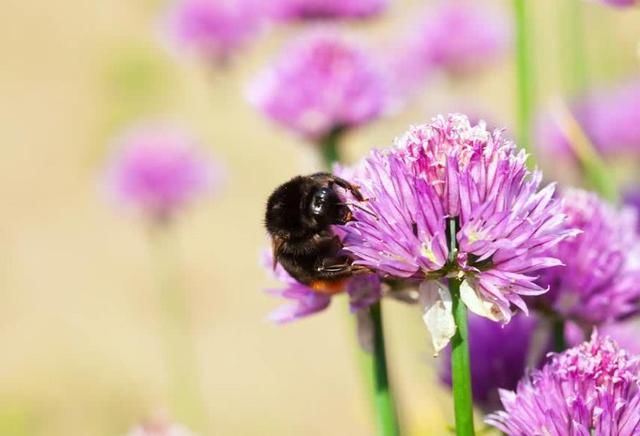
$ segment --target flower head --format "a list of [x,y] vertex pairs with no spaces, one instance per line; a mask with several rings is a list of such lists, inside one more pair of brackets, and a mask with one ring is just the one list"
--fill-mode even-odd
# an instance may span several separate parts
[[177,45],[179,50],[186,50],[204,58],[219,63],[225,62],[232,53],[246,44],[259,31],[261,23],[261,14],[258,8],[259,3],[255,0],[176,0],[167,15],[164,25],[167,37]]
[[[571,104],[571,112],[594,146],[604,156],[625,153],[640,153],[640,80],[619,85],[611,89],[594,91]],[[560,127],[557,120],[549,113],[544,113],[540,116],[537,126],[538,141],[547,153],[554,156],[558,153],[572,153],[572,146]]]
[[137,207],[154,219],[162,221],[170,217],[179,209],[213,187],[218,180],[219,171],[216,166],[198,147],[198,142],[185,132],[165,125],[144,125],[133,128],[122,135],[115,145],[116,151],[108,166],[107,173],[107,181],[109,192],[123,202]]
[[[500,131],[488,132],[483,123],[473,127],[463,114],[436,117],[432,123],[412,128],[396,142],[395,148],[373,152],[352,174],[350,180],[360,186],[368,211],[353,210],[354,220],[344,225],[344,250],[355,259],[355,264],[364,265],[386,276],[427,282],[448,277],[463,279],[461,297],[471,311],[491,319],[507,323],[512,316],[511,304],[526,312],[527,308],[521,296],[542,294],[547,290],[536,283],[532,271],[561,264],[558,259],[546,254],[549,249],[575,233],[563,227],[564,216],[559,202],[553,199],[554,186],[550,185],[539,191],[540,173],[530,173],[526,166],[526,155],[523,151],[517,152],[514,144],[504,139]],[[435,281],[436,286],[421,286],[423,292],[440,294],[441,298],[424,300],[430,305],[446,301],[448,292]],[[457,247],[455,252],[449,252],[447,235],[453,227]],[[427,306],[424,319],[430,317]],[[441,315],[450,316],[446,308]]]
[[313,140],[320,139],[338,129],[352,128],[377,118],[385,108],[385,89],[383,75],[375,62],[363,49],[334,33],[323,32],[309,34],[296,41],[286,49],[271,67],[260,75],[250,86],[249,97],[252,103],[269,118],[298,133]]
[[487,422],[509,435],[604,435],[631,436],[640,433],[640,359],[636,356],[631,356],[611,339],[594,334],[590,341],[559,354],[553,355],[550,362],[541,369],[524,378],[514,391],[501,390],[500,395],[504,409],[489,416]]
[[364,19],[381,13],[387,6],[389,0],[270,0],[273,4],[271,13],[276,19],[288,21],[301,20],[334,19]]
[[617,209],[607,204],[595,194],[578,190],[570,190],[562,194],[564,212],[568,218],[565,226],[580,229],[582,233],[575,238],[564,241],[550,251],[550,255],[559,258],[565,266],[541,271],[540,286],[550,286],[550,291],[538,302],[547,302],[555,312],[575,321],[593,325],[613,321],[639,312],[640,295],[640,242],[636,233],[637,219],[635,211],[629,208]]
[[504,16],[495,11],[490,10],[484,5],[479,5],[474,2],[466,1],[447,1],[441,2],[432,10],[428,14],[417,29],[413,40],[409,43],[407,51],[414,57],[420,58],[425,65],[440,68],[455,74],[461,74],[473,72],[491,63],[505,55],[510,45],[511,32],[508,19]]
[[[493,411],[500,406],[498,389],[515,389],[520,379],[524,376],[536,322],[535,318],[518,315],[507,325],[503,326],[482,317],[471,315],[469,319],[469,343],[470,351],[472,388],[474,404],[485,411]],[[440,367],[440,378],[442,382],[450,386],[452,385],[451,360],[451,352],[447,351]]]

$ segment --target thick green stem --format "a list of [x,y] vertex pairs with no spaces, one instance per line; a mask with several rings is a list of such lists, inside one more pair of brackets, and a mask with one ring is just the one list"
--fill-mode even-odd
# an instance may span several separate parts
[[[454,403],[455,427],[457,436],[474,436],[472,387],[471,382],[468,328],[466,307],[460,297],[460,290],[461,280],[457,278],[449,278],[448,283],[449,289],[452,299],[452,310],[456,328],[456,332],[451,341],[452,352],[451,357],[452,380]],[[457,253],[457,243],[456,239],[457,227],[456,220],[449,218],[447,235],[449,244],[449,257],[450,261],[454,260]]]
[[566,348],[565,331],[565,324],[564,320],[559,319],[553,321],[552,329],[553,337],[553,348],[555,352],[560,352],[564,351],[567,347]]
[[519,141],[520,146],[531,153],[530,132],[530,125],[534,102],[535,78],[531,53],[531,39],[527,10],[530,0],[514,0],[514,8],[516,27],[516,70],[517,92],[517,121]]
[[387,367],[382,316],[380,302],[379,302],[370,307],[370,314],[372,319],[374,339],[373,363],[374,391],[378,430],[378,434],[382,436],[395,436],[400,434],[399,424],[396,413],[392,393],[390,389]]
[[158,297],[160,305],[162,328],[162,336],[169,381],[170,397],[172,404],[172,415],[192,428],[201,431],[206,431],[207,420],[199,381],[197,364],[186,296],[180,286],[176,276],[176,263],[169,230],[165,222],[163,225],[152,229],[153,253],[157,279]]

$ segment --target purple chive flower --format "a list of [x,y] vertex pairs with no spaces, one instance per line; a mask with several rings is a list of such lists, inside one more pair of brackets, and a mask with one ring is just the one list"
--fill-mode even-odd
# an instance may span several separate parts
[[270,119],[312,140],[318,140],[338,129],[353,128],[377,118],[384,109],[386,96],[383,75],[375,62],[362,48],[334,33],[327,31],[308,34],[295,42],[285,50],[272,66],[260,75],[249,88],[249,100]]
[[612,339],[594,334],[590,341],[551,357],[551,361],[540,370],[535,371],[520,382],[515,391],[501,390],[500,395],[504,410],[490,415],[485,421],[509,435],[564,435],[587,436],[591,435],[614,436],[631,436],[640,433],[640,358],[629,354],[618,346]]
[[388,4],[388,0],[270,0],[273,4],[270,11],[272,16],[278,20],[289,21],[298,21],[328,19],[362,19],[371,17],[379,14],[384,11]]
[[199,147],[199,142],[186,133],[169,126],[148,124],[135,127],[123,134],[115,143],[116,150],[107,168],[107,189],[117,199],[128,205],[135,206],[155,220],[164,221],[184,206],[206,192],[211,190],[219,180],[220,170]]
[[472,73],[501,58],[507,53],[511,43],[511,31],[508,18],[497,11],[488,9],[486,5],[480,5],[470,1],[458,1],[444,0],[432,9],[422,21],[408,45],[406,51],[410,56],[423,60],[425,72],[432,68],[440,68],[456,75]]
[[[594,91],[589,95],[583,97],[572,103],[570,109],[573,115],[598,152],[606,156],[629,153],[636,154],[640,153],[640,81],[635,80],[609,89]],[[537,132],[538,142],[547,154],[554,156],[560,153],[574,155],[570,142],[551,113],[542,113],[537,124]]]
[[167,15],[164,24],[164,32],[175,47],[175,51],[187,51],[218,64],[226,62],[232,53],[246,45],[260,31],[262,15],[258,7],[260,4],[258,0],[175,0]]
[[[469,341],[471,361],[471,371],[473,399],[476,406],[487,412],[496,410],[500,405],[498,390],[501,388],[510,390],[515,389],[520,379],[524,376],[529,353],[532,346],[534,330],[536,326],[536,321],[533,317],[515,316],[509,324],[504,326],[482,317],[471,315],[469,319]],[[451,361],[451,353],[449,349],[445,355],[440,368],[440,380],[448,386],[452,386]]]
[[640,242],[636,232],[637,224],[637,214],[630,208],[617,209],[609,205],[592,193],[579,190],[569,190],[562,195],[563,209],[568,218],[566,227],[579,229],[582,233],[573,239],[564,241],[550,251],[550,255],[559,258],[565,266],[556,268],[551,268],[541,272],[540,286],[550,286],[550,291],[541,299],[536,299],[536,304],[550,305],[551,310],[580,324],[595,325],[614,321],[639,313],[640,291]]
[[[501,131],[488,132],[483,123],[471,126],[466,116],[458,114],[434,118],[432,123],[412,128],[396,142],[395,148],[372,152],[358,168],[350,170],[349,179],[360,187],[370,213],[353,208],[355,220],[342,226],[344,250],[355,259],[355,264],[364,265],[385,276],[421,282],[426,321],[432,333],[436,352],[443,348],[455,331],[451,314],[449,290],[435,280],[454,275],[464,280],[460,296],[471,311],[496,321],[508,322],[512,315],[511,304],[526,312],[528,308],[521,296],[542,294],[547,290],[535,283],[533,271],[561,264],[558,259],[545,253],[551,248],[575,233],[563,227],[564,217],[560,203],[553,199],[554,185],[550,185],[538,192],[542,174],[527,170],[525,152],[516,150],[515,144],[503,138]],[[448,218],[457,220],[456,240],[458,248],[453,262],[448,262],[447,223]]]
[[[297,281],[288,274],[279,263],[273,270],[272,254],[266,250],[263,255],[262,262],[265,267],[272,271],[274,276],[285,287],[277,289],[266,289],[269,294],[290,300],[290,304],[279,307],[269,315],[269,320],[280,324],[298,320],[322,311],[330,305],[333,295],[319,292]],[[345,289],[349,296],[351,313],[358,313],[378,301],[381,297],[381,284],[378,276],[372,275],[355,276],[346,284]]]

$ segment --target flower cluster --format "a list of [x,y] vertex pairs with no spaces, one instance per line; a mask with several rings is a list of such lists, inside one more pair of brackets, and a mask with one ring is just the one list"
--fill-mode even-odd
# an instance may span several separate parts
[[640,241],[636,233],[637,223],[637,213],[629,207],[618,210],[599,199],[595,194],[578,190],[570,190],[562,194],[564,212],[568,218],[566,226],[581,230],[581,234],[571,240],[563,241],[550,254],[560,259],[565,266],[541,271],[540,285],[550,287],[550,291],[537,304],[547,302],[555,313],[583,324],[596,325],[617,320],[639,312],[640,292]]
[[354,220],[342,226],[344,249],[358,265],[364,265],[385,277],[400,278],[423,283],[419,286],[424,296],[425,321],[431,331],[436,352],[444,347],[455,332],[450,306],[451,294],[438,280],[447,277],[462,279],[461,298],[471,311],[495,321],[508,322],[512,315],[512,304],[527,313],[527,305],[521,296],[542,294],[547,290],[535,282],[534,271],[562,264],[557,258],[548,254],[549,250],[563,240],[575,235],[575,231],[564,226],[565,216],[558,201],[553,198],[554,186],[550,185],[539,191],[541,174],[527,170],[525,153],[516,151],[515,144],[503,138],[500,131],[488,132],[483,123],[473,126],[463,114],[436,117],[432,123],[412,128],[397,141],[394,148],[372,152],[359,167],[350,171],[350,180],[359,186],[366,199],[366,211],[353,209]]
[[175,4],[171,7],[163,24],[166,35],[177,47],[180,51],[185,50],[193,53],[205,59],[218,63],[224,63],[232,53],[242,47],[260,31],[262,19],[258,1],[254,0],[176,0]]
[[504,409],[489,416],[487,422],[509,435],[606,435],[631,436],[640,433],[640,357],[630,355],[609,338],[594,334],[591,340],[561,354],[553,355],[551,361],[540,370],[534,372],[519,383],[515,391],[501,391],[500,395]]
[[334,19],[361,19],[370,17],[381,13],[387,6],[389,0],[269,0],[271,4],[270,14],[276,19],[288,21],[301,20]]
[[133,128],[122,135],[115,145],[116,151],[107,169],[107,188],[112,195],[124,203],[137,207],[153,219],[164,222],[182,207],[203,193],[211,190],[219,179],[220,170],[205,154],[198,149],[198,142],[185,132],[166,125],[145,124]]
[[[571,111],[575,118],[597,150],[604,155],[608,155],[624,153],[637,153],[640,149],[640,82],[636,81],[620,85],[616,88],[594,92],[572,104]],[[537,128],[538,141],[548,154],[554,156],[558,153],[568,154],[572,149],[570,142],[551,113],[543,113],[540,118]]]
[[372,120],[379,116],[385,108],[386,100],[385,81],[381,70],[369,55],[357,45],[329,31],[306,34],[287,48],[271,67],[262,73],[249,87],[249,100],[261,111],[274,121],[312,140],[318,140],[338,129],[351,128]]
[[[469,341],[471,365],[472,389],[474,404],[487,412],[496,410],[500,406],[498,389],[515,389],[520,379],[524,376],[528,361],[528,357],[533,346],[533,334],[537,323],[535,317],[515,316],[508,325],[502,326],[485,318],[472,315],[469,318]],[[440,379],[447,385],[452,386],[451,359],[451,351],[445,354],[440,371]],[[549,350],[541,349],[537,355],[541,357]]]

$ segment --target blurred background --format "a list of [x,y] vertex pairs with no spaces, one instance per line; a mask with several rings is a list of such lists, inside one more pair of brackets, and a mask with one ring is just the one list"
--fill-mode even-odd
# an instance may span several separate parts
[[[505,17],[508,29],[501,55],[470,71],[426,69],[404,79],[405,63],[391,58],[419,34],[420,18],[436,1],[392,0],[376,16],[321,24],[292,20],[269,21],[245,44],[223,59],[205,59],[169,42],[162,22],[170,4],[159,0],[32,2],[5,0],[0,18],[0,83],[1,173],[0,258],[0,435],[125,435],[133,425],[159,413],[188,422],[172,409],[170,371],[163,340],[163,308],[157,297],[158,272],[157,247],[146,215],[115,202],[104,191],[104,175],[117,138],[134,124],[148,121],[173,123],[190,132],[221,169],[217,188],[178,212],[163,229],[174,284],[183,292],[190,331],[197,388],[204,404],[205,421],[184,423],[200,434],[239,435],[368,435],[374,432],[368,401],[357,363],[357,340],[345,301],[339,298],[322,314],[279,327],[266,319],[280,301],[262,291],[277,284],[259,263],[260,250],[267,244],[263,221],[265,201],[272,189],[294,175],[312,173],[324,165],[311,140],[271,121],[247,99],[249,85],[286,47],[309,27],[329,24],[361,41],[384,67],[395,96],[379,117],[346,132],[341,148],[344,162],[354,162],[372,148],[389,146],[409,125],[425,122],[438,113],[461,111],[506,128],[509,136],[516,137],[517,114],[512,1],[475,1]],[[439,382],[419,309],[390,301],[385,307],[389,360],[400,413],[407,435],[444,435],[452,419],[450,393]],[[639,79],[640,10],[613,8],[595,1],[579,2],[585,25],[583,42],[590,89],[607,89]],[[537,0],[530,11],[534,73],[535,119],[555,97],[570,104],[584,92],[576,77],[566,74],[568,0]],[[572,179],[572,159],[556,149],[532,148],[548,178]],[[620,185],[630,185],[637,173],[637,156],[628,148],[607,158]]]

